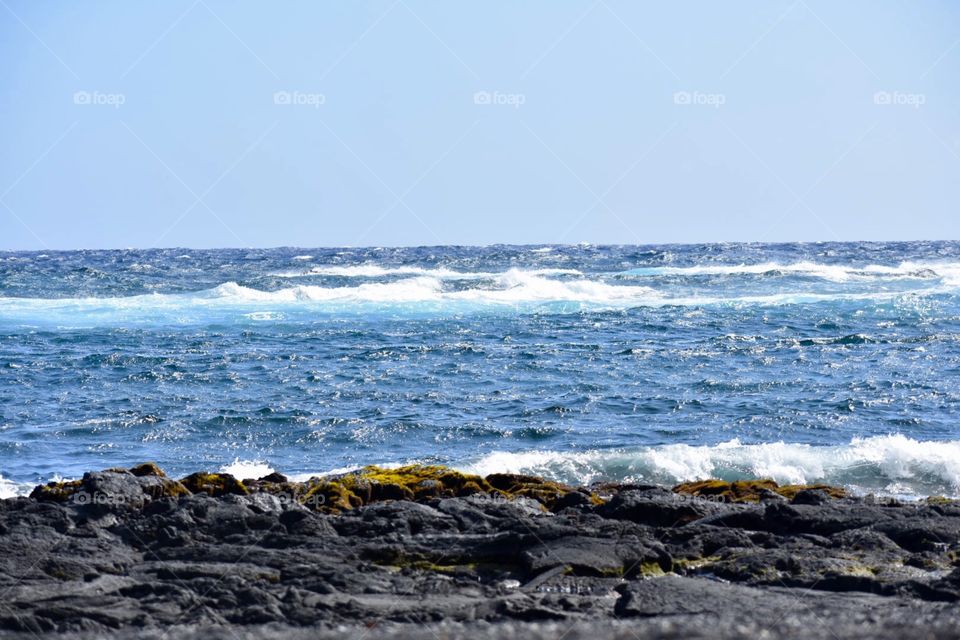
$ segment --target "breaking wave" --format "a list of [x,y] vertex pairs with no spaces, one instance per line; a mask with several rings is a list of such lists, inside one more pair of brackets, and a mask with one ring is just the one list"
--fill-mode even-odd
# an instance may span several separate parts
[[[960,499],[960,441],[919,441],[897,434],[854,439],[845,445],[815,445],[778,442],[759,444],[743,444],[736,439],[713,446],[675,444],[632,449],[594,450],[573,453],[555,451],[493,452],[475,460],[449,465],[461,471],[485,476],[494,473],[514,473],[535,475],[577,486],[600,482],[645,483],[669,486],[681,482],[715,478],[727,480],[770,478],[782,484],[825,483],[846,488],[858,494],[872,493],[908,499],[939,495]],[[219,469],[240,479],[264,477],[276,469],[264,460],[243,460],[239,458]],[[34,483],[15,483],[0,476],[0,498],[29,494]],[[351,466],[315,472],[284,472],[291,480],[301,482],[313,477],[346,473],[360,467]],[[391,468],[420,461],[408,460],[401,463],[379,463],[382,467]]]
[[394,311],[397,304],[426,306],[409,310],[465,312],[506,305],[525,310],[540,310],[537,305],[553,303],[573,303],[560,307],[557,311],[620,309],[643,306],[784,305],[857,300],[877,301],[892,300],[903,296],[945,293],[942,289],[920,289],[905,291],[840,292],[836,293],[800,292],[726,296],[692,295],[668,296],[651,287],[608,283],[589,279],[561,280],[542,277],[528,272],[512,271],[495,277],[490,286],[459,289],[447,287],[441,279],[424,276],[406,278],[398,281],[364,283],[356,286],[330,287],[303,285],[268,291],[229,282],[210,289],[188,294],[151,294],[105,298],[26,298],[0,297],[0,318],[24,319],[33,315],[39,320],[59,311],[75,318],[84,313],[103,314],[116,311],[148,317],[156,313],[164,313],[188,319],[195,312],[220,309],[249,309],[255,312],[267,305],[279,309],[294,307],[323,311],[326,304],[333,311],[349,310],[349,305],[362,304],[364,311],[371,311],[371,305],[387,305],[387,310]]
[[[277,289],[265,289],[229,281],[208,289],[186,293],[155,293],[110,297],[0,297],[0,320],[28,326],[82,327],[111,325],[119,322],[177,324],[231,321],[298,321],[321,315],[381,315],[410,316],[488,313],[555,313],[591,312],[648,307],[782,306],[825,303],[885,303],[938,294],[955,294],[960,283],[960,263],[926,264],[904,262],[898,267],[869,266],[860,268],[820,265],[810,262],[783,265],[773,262],[758,265],[677,267],[655,267],[588,276],[573,268],[513,269],[503,272],[460,272],[441,267],[386,267],[368,262],[362,265],[317,267],[289,276],[332,276],[346,278],[348,282],[320,283],[305,281]],[[899,285],[861,284],[818,286],[814,283],[784,287],[743,287],[739,283],[681,286],[651,276],[672,275],[765,274],[771,271],[812,274],[839,280],[856,277],[895,277],[902,281]]]
[[756,264],[722,265],[702,265],[683,267],[646,267],[627,270],[619,273],[620,277],[645,277],[668,276],[686,277],[702,276],[755,275],[785,276],[790,275],[818,278],[835,282],[864,281],[880,279],[918,279],[922,280],[939,279],[950,285],[960,284],[960,263],[910,262],[902,262],[898,266],[870,265],[863,266],[833,265],[805,261],[787,264],[772,262]]
[[[299,278],[315,276],[354,277],[373,278],[395,276],[422,276],[443,279],[458,280],[489,279],[505,275],[504,273],[488,272],[464,272],[441,267],[430,268],[415,266],[408,266],[386,267],[370,263],[358,265],[335,265],[315,266],[305,270],[273,273],[272,276],[286,278]],[[583,275],[581,271],[575,269],[545,268],[525,271],[524,273],[536,276],[546,276],[567,275],[578,276]]]
[[34,487],[34,483],[18,483],[7,479],[0,475],[0,499],[4,499],[24,495],[28,495]]
[[548,451],[494,452],[461,467],[464,471],[483,475],[503,472],[533,474],[577,485],[600,481],[639,482],[669,485],[685,481],[713,478],[727,479],[771,478],[781,483],[799,484],[821,482],[843,486],[862,493],[870,492],[907,497],[934,495],[960,496],[960,441],[917,441],[901,434],[854,439],[847,445],[821,446],[788,443],[742,444],[736,439],[712,447],[676,444],[627,450],[605,451],[596,450],[577,453]]

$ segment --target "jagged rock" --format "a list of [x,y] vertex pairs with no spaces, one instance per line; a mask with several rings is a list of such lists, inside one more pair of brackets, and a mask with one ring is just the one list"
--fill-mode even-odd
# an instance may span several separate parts
[[623,491],[614,496],[609,502],[599,507],[597,512],[605,517],[627,520],[638,523],[664,527],[677,526],[695,521],[720,511],[720,505],[688,496],[680,495],[661,489],[640,491]]
[[163,478],[167,476],[154,462],[146,462],[129,469],[129,472],[135,476],[139,477],[152,476]]
[[243,483],[230,474],[198,472],[181,479],[180,483],[192,493],[204,493],[216,497],[230,494],[245,495],[249,493]]
[[79,504],[87,504],[107,508],[126,508],[137,509],[142,508],[149,498],[144,492],[138,477],[126,470],[118,471],[90,472],[84,474],[79,492],[73,496],[73,501]]
[[832,497],[824,490],[811,488],[798,491],[791,500],[792,504],[820,505],[828,502]]
[[735,481],[709,480],[683,483],[674,487],[673,492],[698,496],[707,496],[729,502],[758,502],[770,492],[778,494],[790,500],[794,499],[799,493],[809,491],[820,491],[830,498],[845,498],[847,494],[844,489],[821,484],[811,485],[790,485],[780,486],[775,481],[767,479]]
[[[150,465],[89,473],[78,481],[37,487],[32,497],[0,501],[0,632],[32,634],[89,632],[91,636],[205,632],[204,639],[274,633],[298,638],[296,627],[319,637],[370,624],[372,634],[392,634],[376,624],[396,624],[396,634],[386,638],[430,631],[423,624],[450,625],[450,634],[467,637],[536,637],[581,628],[589,638],[600,626],[616,624],[615,615],[631,619],[630,627],[603,627],[613,637],[763,636],[765,628],[778,637],[846,637],[923,632],[952,638],[960,628],[960,508],[947,501],[906,504],[828,495],[821,488],[799,489],[788,498],[767,483],[748,483],[732,491],[738,501],[728,501],[722,494],[679,494],[656,486],[608,486],[581,490],[526,476],[473,477],[437,467],[370,469],[293,484],[285,476],[265,477],[245,484],[226,474],[192,474],[179,483]],[[796,610],[797,601],[810,602],[816,615]],[[102,496],[85,503],[77,495]]]

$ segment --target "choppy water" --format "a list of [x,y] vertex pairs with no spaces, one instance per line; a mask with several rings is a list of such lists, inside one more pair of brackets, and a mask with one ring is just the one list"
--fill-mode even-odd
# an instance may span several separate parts
[[896,494],[960,493],[960,243],[837,244],[336,249],[88,251],[0,253],[0,493],[9,493],[26,483],[150,459],[177,474],[232,465],[240,475],[255,472],[253,461],[295,475],[372,463],[439,462],[477,471],[530,471],[572,481],[626,479],[669,483],[697,477],[771,476],[782,481],[826,481]]

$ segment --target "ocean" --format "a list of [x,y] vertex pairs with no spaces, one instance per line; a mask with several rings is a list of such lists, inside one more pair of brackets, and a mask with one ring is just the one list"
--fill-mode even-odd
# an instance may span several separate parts
[[224,469],[246,478],[274,469],[296,478],[369,464],[438,463],[482,474],[500,471],[531,473],[578,484],[607,480],[669,484],[697,478],[771,477],[782,483],[827,482],[866,492],[901,496],[960,495],[960,242],[724,244],[635,246],[533,246],[0,252],[0,496],[22,493],[38,482],[152,460],[172,474]]

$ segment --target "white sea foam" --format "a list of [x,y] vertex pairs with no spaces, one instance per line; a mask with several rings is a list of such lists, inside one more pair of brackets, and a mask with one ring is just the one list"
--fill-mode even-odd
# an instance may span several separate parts
[[806,261],[786,264],[771,262],[756,264],[722,265],[700,265],[684,267],[645,267],[623,271],[618,275],[632,277],[678,276],[707,276],[784,274],[808,276],[836,282],[860,281],[880,279],[941,279],[947,284],[960,284],[960,263],[930,262],[903,262],[896,266],[876,265],[857,266],[845,265],[831,265]]
[[656,299],[659,295],[649,287],[611,284],[584,279],[556,280],[531,272],[513,270],[493,276],[487,286],[456,290],[446,290],[442,279],[428,276],[405,278],[397,281],[365,283],[354,286],[328,287],[313,285],[299,285],[268,292],[229,281],[214,288],[190,294],[151,294],[111,298],[73,298],[51,299],[23,298],[0,298],[0,313],[22,309],[47,309],[106,310],[111,308],[128,309],[195,309],[228,305],[252,306],[334,302],[345,303],[359,302],[380,303],[415,302],[468,302],[478,304],[509,304],[526,302],[563,301],[594,303],[625,303]]
[[[854,439],[844,445],[821,446],[780,442],[750,445],[733,440],[712,446],[678,444],[623,450],[493,452],[473,461],[450,465],[464,472],[485,475],[496,473],[532,474],[576,485],[584,485],[599,481],[632,482],[672,485],[680,482],[712,478],[732,479],[771,478],[782,484],[802,484],[822,482],[846,487],[856,492],[917,498],[932,495],[960,496],[960,441],[919,441],[898,434]],[[237,461],[220,469],[240,478],[258,478],[274,470],[262,461]],[[356,470],[358,465],[316,472],[287,474],[292,481],[304,481],[312,477],[336,475]],[[408,460],[379,465],[388,468],[419,462]]]
[[[301,473],[285,474],[291,482],[305,482],[311,478],[333,476],[347,473],[358,470],[363,467],[356,465],[352,466],[331,469],[320,472]],[[378,465],[385,468],[388,465]]]
[[599,480],[605,480],[667,484],[709,478],[772,478],[781,483],[804,483],[823,482],[851,487],[858,491],[923,496],[934,494],[960,495],[960,441],[917,441],[902,435],[854,438],[848,445],[818,446],[782,442],[746,445],[734,440],[714,446],[669,445],[631,450],[601,451],[597,450],[575,453],[548,451],[518,452],[494,452],[461,467],[465,471],[482,475],[501,472],[534,474],[575,484],[584,484]]
[[[353,465],[329,469],[319,472],[306,472],[286,474],[289,480],[293,482],[304,482],[313,478],[320,477],[327,477],[340,475],[360,470],[364,465]],[[412,464],[420,464],[422,461],[414,459],[401,462],[383,462],[375,465],[385,469],[393,469]]]
[[283,302],[327,302],[331,301],[352,302],[468,302],[480,304],[512,304],[528,302],[564,301],[602,304],[607,303],[633,303],[658,299],[659,295],[651,288],[640,286],[615,285],[584,279],[562,281],[543,277],[531,272],[512,270],[502,274],[493,274],[493,286],[449,291],[444,289],[441,278],[425,276],[414,277],[386,283],[367,283],[351,287],[327,287],[304,285],[268,292],[241,286],[235,283],[225,283],[206,293],[206,299],[226,301]]
[[538,272],[515,269],[491,277],[466,288],[453,285],[442,278],[420,275],[386,282],[365,282],[352,286],[330,287],[304,284],[268,291],[229,282],[207,290],[184,294],[151,294],[106,298],[55,298],[51,299],[0,297],[0,319],[33,325],[82,326],[128,321],[191,323],[217,318],[241,317],[254,321],[295,319],[297,313],[349,313],[351,309],[365,313],[380,311],[387,313],[464,313],[505,310],[509,312],[568,312],[576,310],[614,310],[640,307],[740,305],[774,306],[836,302],[889,302],[914,299],[919,296],[956,292],[956,287],[942,284],[909,290],[887,290],[883,288],[837,292],[798,291],[748,295],[726,294],[721,289],[714,295],[667,295],[651,287],[582,277],[557,279]]
[[0,475],[0,499],[4,499],[24,495],[28,495],[35,486],[31,483],[18,483],[7,479]]
[[[503,275],[499,272],[471,272],[459,271],[443,267],[430,268],[414,266],[403,266],[387,267],[371,263],[359,265],[329,265],[315,266],[303,271],[293,271],[273,273],[273,277],[298,278],[315,276],[364,277],[371,278],[393,276],[425,276],[439,279],[462,280],[488,279]],[[575,269],[549,268],[544,268],[525,271],[531,275],[544,276],[570,275],[577,276],[583,273]]]
[[273,473],[274,469],[265,462],[258,460],[242,460],[238,458],[231,463],[220,468],[220,472],[229,474],[241,480],[250,478],[257,479]]
[[[801,484],[821,482],[846,487],[857,493],[873,493],[911,498],[939,495],[960,498],[960,441],[919,441],[900,434],[853,439],[846,445],[815,445],[779,442],[759,444],[743,444],[737,439],[711,446],[677,444],[630,449],[565,452],[555,451],[493,452],[474,460],[450,465],[464,472],[485,475],[493,473],[516,473],[536,475],[576,485],[583,485],[598,481],[633,482],[669,485],[686,481],[714,478],[728,479],[771,478],[782,484]],[[259,478],[274,472],[274,467],[261,460],[243,460],[239,458],[219,469],[240,479]],[[0,476],[0,499],[29,494],[34,485],[30,483],[16,483]],[[313,477],[335,475],[357,470],[358,465],[320,471],[285,474],[293,481],[301,482]],[[379,464],[386,469],[419,462],[419,460]],[[56,481],[64,479],[54,475],[50,480]]]

